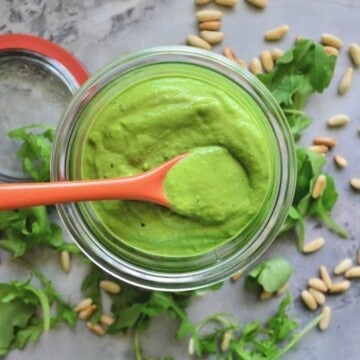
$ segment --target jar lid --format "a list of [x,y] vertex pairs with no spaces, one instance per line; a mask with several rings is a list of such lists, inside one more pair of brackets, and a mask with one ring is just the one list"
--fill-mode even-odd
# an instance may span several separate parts
[[0,36],[0,181],[22,181],[27,179],[22,170],[21,162],[15,157],[20,145],[8,136],[8,132],[19,127],[36,124],[44,124],[55,126],[72,97],[79,87],[88,79],[89,75],[86,69],[76,58],[63,48],[52,42],[36,36],[25,34],[8,34]]

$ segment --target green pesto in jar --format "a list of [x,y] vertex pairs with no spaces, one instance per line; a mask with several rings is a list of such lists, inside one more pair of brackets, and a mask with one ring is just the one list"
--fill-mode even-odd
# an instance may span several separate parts
[[122,76],[105,87],[95,98],[95,107],[90,107],[81,115],[89,118],[89,127],[83,142],[81,162],[81,176],[86,179],[105,178],[134,175],[149,170],[182,153],[190,152],[189,156],[179,162],[166,177],[164,186],[165,192],[170,202],[170,209],[154,204],[137,201],[101,201],[92,203],[93,210],[104,228],[111,233],[114,246],[125,246],[150,254],[173,257],[194,256],[216,249],[240,234],[255,220],[271,197],[271,185],[274,180],[274,167],[271,156],[271,149],[275,147],[276,143],[265,115],[249,94],[229,78],[210,70],[195,65],[176,63],[166,63],[146,66],[142,69],[135,70]]

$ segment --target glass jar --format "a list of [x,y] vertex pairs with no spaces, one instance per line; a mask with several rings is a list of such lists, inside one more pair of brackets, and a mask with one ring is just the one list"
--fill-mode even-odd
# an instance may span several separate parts
[[[92,202],[62,204],[57,206],[61,218],[77,244],[94,263],[113,276],[134,285],[150,289],[169,291],[182,291],[204,287],[221,281],[247,266],[262,254],[276,236],[287,215],[292,202],[295,186],[296,163],[293,142],[283,113],[267,89],[258,79],[235,63],[215,53],[188,47],[175,46],[154,48],[128,55],[109,64],[92,76],[74,97],[64,114],[57,129],[52,156],[51,175],[53,181],[84,179],[84,162],[86,145],[89,141],[89,132],[101,113],[107,114],[107,104],[115,102],[119,112],[118,116],[122,116],[123,106],[121,102],[121,95],[135,85],[150,79],[183,76],[193,79],[199,79],[205,83],[211,81],[213,85],[222,87],[227,95],[235,100],[242,96],[245,110],[253,114],[255,124],[262,132],[262,140],[270,153],[265,165],[270,167],[271,173],[267,191],[260,208],[247,224],[233,236],[217,246],[193,253],[189,251],[175,255],[164,249],[147,250],[149,243],[145,242],[143,248],[138,244],[134,245],[125,236],[117,236],[107,225],[107,217],[100,217]],[[150,137],[141,130],[132,138],[127,140],[133,144],[143,137]],[[125,220],[120,216],[127,217],[126,212],[118,217],[131,230],[132,220]],[[148,150],[143,153],[142,166],[145,167],[146,159],[152,152]],[[111,128],[113,123],[113,110],[111,110],[107,127]],[[157,137],[166,136],[160,132],[154,136],[153,142],[158,141]],[[177,112],[179,108],[174,99],[173,112]],[[173,234],[169,241],[178,237],[172,228]],[[158,240],[154,237],[147,240],[154,243]],[[113,127],[114,134],[122,129]],[[183,89],[179,88],[174,92],[181,94]],[[148,116],[146,108],[141,116]],[[172,102],[169,92],[166,100]],[[156,97],[159,95],[155,92],[149,97]],[[92,156],[96,157],[98,152],[94,151]],[[183,107],[191,106],[188,101]],[[207,240],[204,230],[203,241]],[[252,156],[250,146],[248,156]],[[98,175],[106,178],[106,173]],[[174,79],[173,86],[178,86]],[[159,209],[160,213],[168,210]],[[140,210],[138,216],[143,216]],[[184,230],[179,228],[179,234]]]

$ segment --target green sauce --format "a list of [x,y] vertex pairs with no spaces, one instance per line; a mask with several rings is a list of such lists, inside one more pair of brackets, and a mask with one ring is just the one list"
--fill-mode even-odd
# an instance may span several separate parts
[[258,216],[268,198],[274,177],[271,149],[276,144],[265,115],[249,94],[231,80],[215,72],[198,66],[185,64],[156,64],[126,74],[110,84],[98,94],[98,101],[81,115],[89,118],[89,127],[82,145],[81,174],[83,178],[106,178],[133,175],[149,170],[182,153],[192,151],[189,156],[177,164],[167,176],[165,183],[165,191],[171,203],[171,209],[139,201],[104,201],[91,203],[95,213],[103,227],[112,234],[112,248],[126,246],[151,254],[177,257],[199,255],[214,249],[228,242],[247,228]]

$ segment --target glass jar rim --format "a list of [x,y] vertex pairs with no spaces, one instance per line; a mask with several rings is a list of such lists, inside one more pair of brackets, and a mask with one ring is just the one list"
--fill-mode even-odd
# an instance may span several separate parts
[[69,137],[73,134],[79,112],[107,84],[119,74],[155,63],[181,62],[209,67],[222,75],[226,75],[239,84],[241,83],[254,99],[265,108],[267,117],[275,128],[281,157],[281,178],[279,190],[273,210],[261,232],[255,241],[248,246],[247,251],[249,256],[245,261],[240,259],[237,253],[209,267],[198,271],[169,273],[150,271],[120,260],[104,247],[97,244],[86,224],[81,223],[77,207],[73,204],[65,204],[57,205],[58,211],[63,222],[76,242],[85,254],[102,269],[114,276],[131,284],[154,290],[177,291],[182,291],[205,287],[223,280],[248,265],[261,255],[274,239],[286,217],[291,204],[295,186],[295,153],[291,135],[284,116],[280,108],[270,93],[261,82],[234,62],[220,55],[207,51],[184,46],[167,46],[142,50],[113,61],[93,75],[80,89],[71,102],[64,114],[57,129],[53,149],[51,165],[51,177],[53,181],[57,181],[67,179],[68,171],[66,163]]

